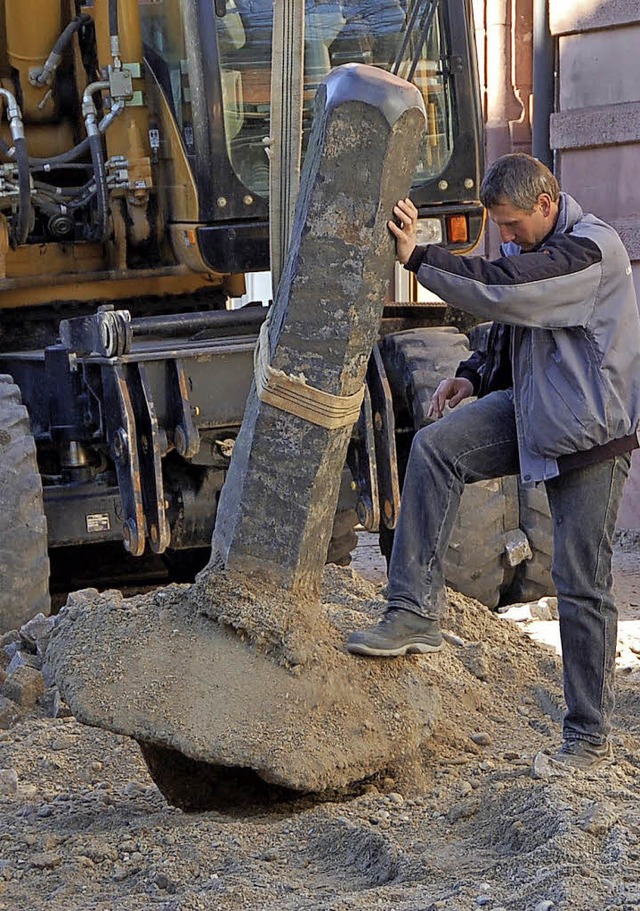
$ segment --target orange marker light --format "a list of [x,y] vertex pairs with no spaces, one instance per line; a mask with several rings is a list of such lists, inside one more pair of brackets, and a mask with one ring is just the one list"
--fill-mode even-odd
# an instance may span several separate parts
[[451,215],[446,217],[447,233],[448,242],[452,244],[468,243],[468,227],[466,215]]

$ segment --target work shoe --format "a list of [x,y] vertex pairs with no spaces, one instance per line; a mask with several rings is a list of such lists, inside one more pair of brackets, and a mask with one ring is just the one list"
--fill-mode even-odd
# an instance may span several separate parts
[[596,745],[581,739],[570,739],[564,741],[556,753],[550,758],[553,763],[561,763],[574,769],[585,770],[595,769],[612,763],[615,758],[612,744],[608,741],[601,745]]
[[439,651],[442,647],[443,641],[439,621],[425,618],[411,611],[399,608],[390,608],[380,622],[375,626],[365,630],[356,631],[349,636],[346,647],[349,652],[360,655],[390,657],[416,653],[420,654]]
[[549,755],[543,752],[538,753],[534,759],[533,766],[533,777],[549,777],[559,774],[566,774],[575,771],[581,771],[590,772],[611,764],[616,760],[612,744],[608,741],[601,745],[596,745],[582,739],[570,739],[564,741],[558,750],[554,755]]

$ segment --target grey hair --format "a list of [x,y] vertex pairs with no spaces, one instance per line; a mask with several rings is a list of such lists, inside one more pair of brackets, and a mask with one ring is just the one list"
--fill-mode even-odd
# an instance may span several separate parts
[[530,214],[537,203],[540,194],[547,193],[554,202],[558,200],[560,191],[558,181],[549,169],[537,159],[525,153],[515,153],[502,156],[492,163],[485,175],[480,188],[480,200],[487,209],[506,201]]

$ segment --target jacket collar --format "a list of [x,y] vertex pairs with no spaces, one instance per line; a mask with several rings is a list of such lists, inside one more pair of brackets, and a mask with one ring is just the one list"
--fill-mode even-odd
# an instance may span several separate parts
[[559,212],[557,221],[554,229],[552,233],[567,233],[571,231],[576,223],[583,217],[583,210],[575,199],[567,193],[561,193],[559,200]]

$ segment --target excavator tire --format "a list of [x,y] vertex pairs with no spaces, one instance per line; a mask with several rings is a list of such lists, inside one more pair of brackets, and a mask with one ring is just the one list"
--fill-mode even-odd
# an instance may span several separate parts
[[38,613],[50,614],[49,575],[49,562],[47,548],[47,527],[44,511],[42,485],[37,463],[35,442],[31,432],[28,414],[22,402],[20,391],[9,375],[0,375],[0,575],[2,582],[0,593],[0,632],[17,629]]
[[[413,329],[387,336],[381,344],[382,357],[392,393],[398,438],[398,465],[401,484],[404,477],[412,433],[432,422],[428,415],[430,399],[438,384],[445,377],[454,375],[459,362],[470,355],[466,336],[453,327],[430,329]],[[499,604],[505,581],[504,559],[506,502],[502,484],[499,480],[477,482],[465,488],[445,559],[445,577],[448,585],[492,608]],[[382,527],[380,535],[381,551],[389,559],[394,533]]]
[[406,330],[386,336],[381,342],[381,352],[386,374],[391,388],[397,427],[411,427],[415,430],[431,422],[427,415],[431,397],[440,381],[448,376],[452,376],[460,361],[469,356],[466,336],[453,327],[439,327]]
[[555,590],[551,575],[553,552],[553,526],[546,493],[543,484],[531,489],[522,487],[518,479],[519,526],[528,537],[533,556],[530,560],[526,560],[516,566],[513,580],[502,600],[507,603],[534,601],[546,596],[555,596]]
[[476,599],[490,608],[495,608],[503,601],[502,593],[505,583],[505,566],[503,556],[505,545],[505,494],[501,478],[466,485],[462,497],[458,514],[444,561],[445,577],[449,586],[469,597]]

